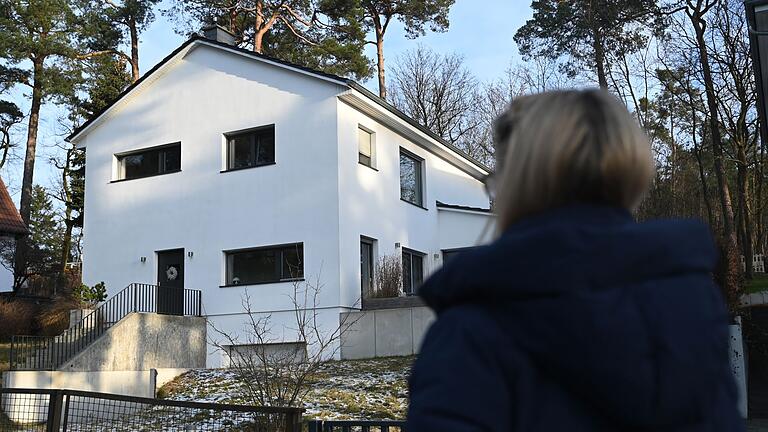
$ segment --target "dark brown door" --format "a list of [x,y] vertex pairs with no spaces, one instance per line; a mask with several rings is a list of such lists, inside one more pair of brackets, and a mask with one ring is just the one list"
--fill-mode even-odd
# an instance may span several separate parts
[[184,311],[184,249],[170,250],[157,252],[158,264],[158,276],[157,307],[158,313],[174,315],[183,315]]

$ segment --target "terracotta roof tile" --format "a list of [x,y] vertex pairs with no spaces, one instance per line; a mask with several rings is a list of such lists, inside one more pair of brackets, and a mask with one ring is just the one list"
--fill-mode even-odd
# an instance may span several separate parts
[[12,200],[8,191],[2,179],[0,179],[0,235],[25,235],[29,233],[15,205]]

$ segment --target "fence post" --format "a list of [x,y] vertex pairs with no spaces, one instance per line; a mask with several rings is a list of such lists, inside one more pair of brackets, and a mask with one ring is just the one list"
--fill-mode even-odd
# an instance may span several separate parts
[[61,429],[61,424],[62,408],[63,392],[60,390],[52,390],[49,395],[48,414],[46,429],[47,432],[57,432]]

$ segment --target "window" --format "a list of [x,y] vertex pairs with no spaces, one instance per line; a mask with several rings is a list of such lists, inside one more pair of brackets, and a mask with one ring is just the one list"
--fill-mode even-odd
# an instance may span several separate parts
[[400,179],[401,199],[405,201],[409,202],[418,206],[423,206],[422,166],[422,161],[409,153],[405,152],[401,149],[400,156]]
[[407,296],[415,294],[417,289],[423,281],[423,260],[424,254],[414,251],[406,249],[403,249],[402,255],[403,275],[403,290]]
[[226,252],[226,262],[227,266],[226,279],[226,285],[232,285],[266,283],[299,279],[303,278],[303,243]]
[[358,156],[359,163],[365,165],[369,167],[373,167],[373,133],[358,126],[358,140],[359,158]]
[[462,248],[452,249],[442,251],[443,259],[443,266],[453,261],[456,257],[461,255],[463,252],[468,251],[473,249],[473,247],[466,247]]
[[161,146],[117,156],[119,171],[118,179],[123,180],[140,178],[181,171],[181,143],[173,143],[175,144]]
[[368,296],[373,292],[374,284],[373,280],[374,276],[374,240],[368,238],[362,237],[360,245],[361,275],[361,289],[364,296]]
[[275,134],[274,125],[262,127],[244,132],[227,135],[227,169],[232,170],[267,165],[275,163]]

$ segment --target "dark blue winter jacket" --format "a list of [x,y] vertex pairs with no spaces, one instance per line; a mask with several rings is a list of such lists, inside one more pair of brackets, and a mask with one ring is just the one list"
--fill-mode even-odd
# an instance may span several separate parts
[[517,222],[492,244],[461,254],[421,286],[420,295],[438,315],[423,343],[410,380],[409,432],[430,431],[741,431],[745,427],[737,412],[737,394],[729,366],[727,316],[723,301],[710,276],[717,257],[707,226],[693,221],[634,222],[629,212],[616,208],[585,205],[566,207]]

